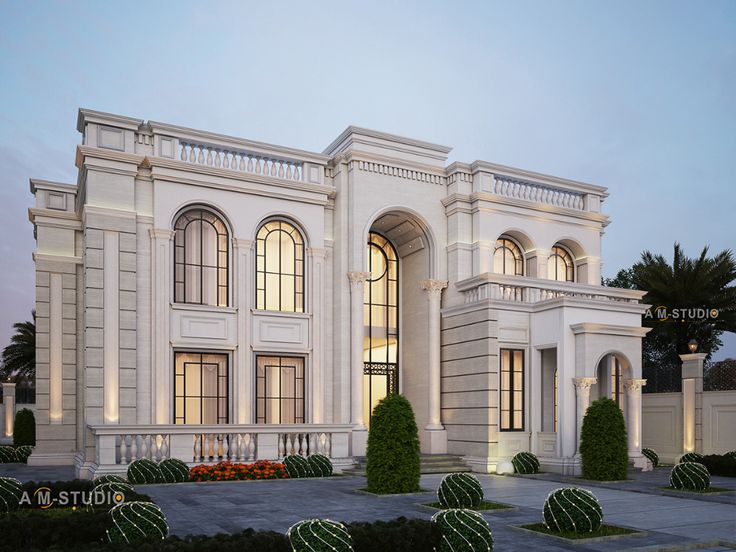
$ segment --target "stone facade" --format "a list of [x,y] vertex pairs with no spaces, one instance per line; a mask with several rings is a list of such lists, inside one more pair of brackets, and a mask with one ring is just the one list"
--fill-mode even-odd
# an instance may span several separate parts
[[[616,397],[640,436],[641,293],[600,286],[600,240],[608,219],[601,208],[608,192],[601,187],[484,162],[445,164],[451,148],[350,126],[321,154],[83,109],[79,111],[78,184],[72,185],[30,180],[37,204],[30,212],[36,235],[38,445],[30,463],[75,463],[81,477],[122,470],[131,458],[177,456],[189,462],[277,457],[289,452],[325,451],[344,464],[364,454],[371,405],[392,388],[406,395],[415,409],[423,452],[458,454],[477,471],[493,471],[497,462],[525,449],[536,453],[548,469],[575,473],[580,416],[590,400],[605,394]],[[197,300],[186,300],[192,262],[175,238],[178,221],[194,209],[218,218],[216,267],[203,262],[205,251],[200,244]],[[294,260],[301,268],[292,273],[269,271],[259,232],[269,223],[286,224],[299,238]],[[199,355],[199,377],[220,361],[213,397],[187,379],[193,356]],[[272,280],[295,294],[286,308],[268,305]],[[291,378],[273,398],[267,374]],[[191,424],[193,404],[218,423]],[[204,300],[208,271],[213,271],[216,300]],[[629,453],[640,464],[639,443]],[[396,268],[376,269],[379,260]],[[285,408],[291,417],[276,424]]]

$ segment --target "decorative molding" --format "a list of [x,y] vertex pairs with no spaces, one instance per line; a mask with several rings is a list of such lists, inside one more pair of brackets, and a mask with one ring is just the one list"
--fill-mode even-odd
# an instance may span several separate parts
[[618,336],[643,338],[652,328],[626,326],[592,323],[572,324],[570,327],[575,335],[584,334],[589,334],[612,335]]
[[597,383],[597,377],[574,377],[573,382],[575,387],[582,390],[589,390],[591,386]]
[[630,392],[641,390],[642,387],[646,385],[647,381],[646,379],[627,379],[623,381],[624,388]]
[[427,280],[423,280],[419,282],[420,287],[424,290],[431,294],[435,294],[439,295],[448,285],[448,280],[441,280],[429,279]]
[[354,288],[363,284],[369,279],[372,273],[368,272],[353,271],[346,274],[350,282],[350,286]]

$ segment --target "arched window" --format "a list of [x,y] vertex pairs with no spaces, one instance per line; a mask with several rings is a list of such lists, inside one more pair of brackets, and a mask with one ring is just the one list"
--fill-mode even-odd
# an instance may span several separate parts
[[496,240],[494,255],[494,273],[512,275],[523,275],[523,255],[519,246],[507,236],[503,235]]
[[301,234],[295,226],[284,220],[272,220],[263,224],[258,231],[256,239],[256,309],[291,312],[304,312],[304,242]]
[[548,278],[552,280],[574,282],[574,265],[571,254],[564,248],[556,244],[552,249],[548,261]]
[[228,306],[229,297],[228,286],[229,278],[228,273],[229,255],[227,227],[221,219],[211,211],[199,208],[184,211],[175,222],[174,248],[175,252],[174,287],[175,302],[220,306]]

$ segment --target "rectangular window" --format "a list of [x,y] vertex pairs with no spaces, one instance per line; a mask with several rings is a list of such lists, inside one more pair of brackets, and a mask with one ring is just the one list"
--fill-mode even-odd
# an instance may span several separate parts
[[505,431],[524,431],[524,350],[501,349],[501,374],[500,397],[501,401],[500,416],[500,430]]
[[223,424],[228,423],[228,356],[224,354],[180,352],[175,354],[175,406],[174,419],[176,424]]
[[258,356],[256,364],[256,423],[277,424],[285,424],[304,423],[305,404],[304,395],[304,359],[300,357],[270,356]]

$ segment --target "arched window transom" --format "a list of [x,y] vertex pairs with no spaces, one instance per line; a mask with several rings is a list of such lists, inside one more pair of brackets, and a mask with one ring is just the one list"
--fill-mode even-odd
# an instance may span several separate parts
[[228,306],[229,298],[228,286],[229,282],[228,269],[229,262],[228,231],[223,221],[213,212],[203,209],[192,209],[186,211],[179,216],[175,223],[174,248],[175,252],[174,283],[174,302],[221,306]]
[[547,265],[548,269],[548,278],[552,280],[574,282],[574,265],[571,254],[565,248],[558,246],[553,246]]
[[519,246],[512,240],[505,236],[501,236],[496,242],[493,260],[494,260],[494,273],[512,275],[523,275],[523,255]]
[[256,309],[293,312],[304,312],[304,242],[301,234],[297,228],[289,222],[281,220],[271,220],[262,225],[257,233],[256,244]]

